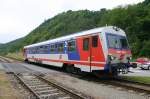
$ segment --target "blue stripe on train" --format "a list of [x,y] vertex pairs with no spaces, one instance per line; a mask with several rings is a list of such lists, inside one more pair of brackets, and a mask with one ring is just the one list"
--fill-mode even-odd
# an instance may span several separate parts
[[68,59],[71,60],[80,60],[80,57],[78,52],[76,51],[72,51],[74,52],[68,52]]
[[76,49],[73,51],[68,51],[68,59],[71,60],[80,60],[80,57],[79,52],[77,46],[77,42],[76,45]]

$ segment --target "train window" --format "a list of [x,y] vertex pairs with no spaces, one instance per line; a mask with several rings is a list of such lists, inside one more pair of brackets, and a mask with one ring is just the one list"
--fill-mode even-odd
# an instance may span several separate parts
[[109,48],[113,48],[117,49],[121,48],[120,40],[119,39],[120,37],[116,35],[110,35],[110,33],[107,37],[108,41],[108,44]]
[[36,47],[36,53],[39,54],[40,50],[40,48],[38,47]]
[[48,53],[48,48],[49,46],[48,45],[44,45],[42,51],[43,55],[44,54]]
[[55,46],[53,43],[50,47],[50,51],[53,52],[54,52]]
[[92,47],[97,47],[98,45],[98,36],[93,36],[92,39]]
[[37,54],[38,54],[38,47],[35,47],[34,50],[35,50],[34,53]]
[[34,54],[35,54],[35,49],[33,48],[31,48],[31,53]]
[[65,43],[59,43],[58,46],[58,52],[63,52],[64,44]]
[[29,48],[28,51],[29,54],[31,54],[31,48]]
[[43,50],[44,46],[40,46],[39,49],[39,54],[43,54]]
[[31,48],[31,54],[34,54],[34,48]]
[[120,39],[121,47],[124,49],[128,49],[128,45],[127,41],[125,37],[123,37]]
[[55,49],[59,48],[58,47],[58,44],[55,44]]
[[33,50],[34,49],[30,48],[30,54],[33,54]]
[[76,46],[75,45],[75,41],[68,41],[68,51],[75,51]]
[[83,50],[88,51],[89,49],[89,38],[85,38],[84,40],[83,38]]

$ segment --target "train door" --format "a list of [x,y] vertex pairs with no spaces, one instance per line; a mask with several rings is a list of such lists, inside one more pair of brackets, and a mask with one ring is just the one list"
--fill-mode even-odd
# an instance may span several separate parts
[[91,66],[91,57],[90,59],[91,55],[91,46],[90,48],[91,42],[91,37],[87,37],[89,36],[85,37],[82,39],[83,46],[82,44],[82,57],[83,61],[87,61],[88,64],[87,65]]
[[105,65],[106,60],[105,57],[104,52],[105,54],[105,49],[104,51],[102,45],[103,41],[102,37],[100,37],[99,33],[95,35],[92,35],[91,38],[91,46],[90,44],[91,52],[90,50],[91,54],[90,53],[91,57],[90,55],[91,60],[91,64],[92,70],[103,70]]
[[89,69],[90,73],[92,71],[91,66],[97,66],[99,65],[98,62],[103,61],[102,58],[105,58],[100,56],[104,54],[100,51],[102,51],[100,42],[99,37],[98,35],[87,35],[89,36],[85,36],[81,38],[79,38],[81,39],[77,41],[80,41],[80,47],[79,45],[80,51],[80,60],[83,61],[87,62],[88,67],[89,65]]
[[91,37],[90,53],[90,71],[95,70],[97,70],[97,68],[100,69],[103,65],[99,62],[103,62],[104,60],[104,51],[103,53],[102,48],[99,36],[97,35],[94,35],[92,36]]

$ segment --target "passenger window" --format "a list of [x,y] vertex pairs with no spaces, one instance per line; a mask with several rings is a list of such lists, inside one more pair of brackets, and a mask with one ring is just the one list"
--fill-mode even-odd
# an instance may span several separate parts
[[39,49],[39,54],[43,54],[43,50],[44,46],[40,46]]
[[35,48],[32,48],[31,51],[32,54],[35,54]]
[[75,45],[75,41],[68,41],[68,51],[75,51],[76,46]]
[[58,52],[63,52],[64,44],[65,43],[62,43],[58,44]]
[[55,49],[59,48],[58,47],[58,44],[55,44]]
[[83,38],[83,50],[88,51],[89,49],[89,38],[85,38],[84,40]]
[[50,47],[50,51],[53,52],[54,52],[55,47],[53,43]]
[[98,36],[93,36],[92,39],[92,47],[97,47],[98,45]]
[[38,51],[38,47],[35,48],[35,53],[38,54],[39,54]]
[[44,54],[48,53],[48,50],[49,46],[48,45],[44,45],[43,48],[43,52]]

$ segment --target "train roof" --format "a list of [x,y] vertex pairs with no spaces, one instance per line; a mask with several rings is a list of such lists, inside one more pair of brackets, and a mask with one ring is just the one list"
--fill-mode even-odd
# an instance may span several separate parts
[[53,39],[41,42],[29,45],[24,47],[24,48],[28,48],[37,46],[44,45],[57,42],[68,40],[74,39],[76,37],[85,35],[97,33],[101,32],[105,32],[109,33],[118,34],[124,36],[126,36],[125,32],[121,29],[113,26],[104,26],[106,27],[101,27],[88,30],[74,33],[69,35],[60,37]]

